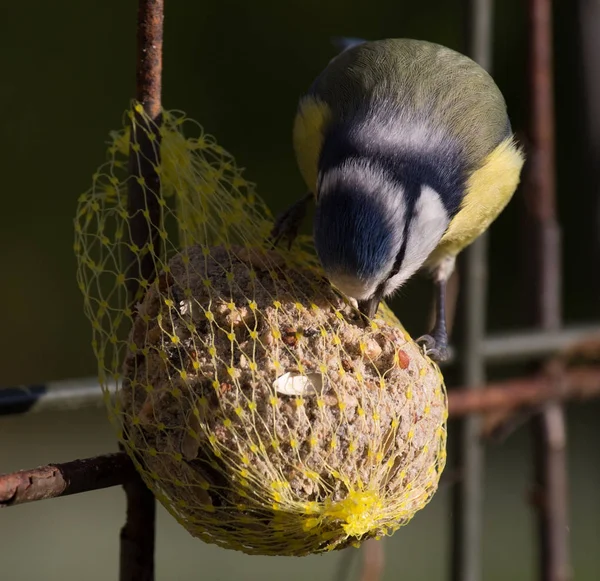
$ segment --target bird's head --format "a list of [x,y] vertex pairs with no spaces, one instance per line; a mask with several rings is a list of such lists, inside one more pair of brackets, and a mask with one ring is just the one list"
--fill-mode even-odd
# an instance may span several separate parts
[[450,218],[435,190],[420,184],[401,183],[390,176],[373,160],[349,159],[330,169],[324,168],[320,175],[314,225],[314,237],[317,254],[330,281],[346,295],[356,299],[362,312],[370,318],[374,316],[381,300],[395,291],[420,268],[439,241],[447,227]]

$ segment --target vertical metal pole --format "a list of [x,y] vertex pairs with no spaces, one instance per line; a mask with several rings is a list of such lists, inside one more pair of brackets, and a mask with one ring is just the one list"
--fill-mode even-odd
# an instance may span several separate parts
[[[455,488],[453,502],[454,511],[452,545],[452,581],[480,581],[482,574],[482,530],[484,462],[484,452],[480,436],[482,419],[477,415],[473,415],[461,421],[457,462],[462,479]],[[477,389],[485,383],[485,361],[482,351],[485,336],[487,287],[487,237],[485,233],[465,251],[465,273],[463,277],[464,331],[462,381],[472,389]],[[492,44],[493,0],[469,0],[468,9],[469,38],[468,55],[490,72],[492,63]]]
[[[525,193],[528,215],[527,233],[531,236],[528,246],[531,250],[528,270],[532,277],[531,291],[536,322],[541,328],[550,331],[558,330],[561,324],[561,295],[560,232],[556,216],[555,175],[555,153],[552,33],[552,0],[529,0],[530,30],[530,104],[530,139],[532,146],[528,186]],[[539,541],[539,580],[544,581],[568,581],[571,577],[568,535],[568,516],[566,450],[566,429],[563,408],[553,401],[533,420],[535,497],[537,501]],[[548,370],[556,383],[561,382],[561,369],[559,365]]]
[[[146,122],[143,116],[134,111],[135,121],[132,125],[129,167],[131,175],[128,194],[128,209],[131,243],[138,249],[137,253],[131,253],[127,279],[130,301],[134,303],[140,290],[139,279],[152,280],[156,274],[157,234],[161,218],[159,201],[160,191],[160,181],[156,169],[160,161],[160,139],[158,128],[161,122],[161,89],[164,0],[138,0],[137,41],[136,99],[143,106],[144,112],[151,122]],[[127,511],[126,522],[120,532],[120,581],[154,581],[155,522],[156,504],[153,495],[139,476],[123,485],[126,495]]]

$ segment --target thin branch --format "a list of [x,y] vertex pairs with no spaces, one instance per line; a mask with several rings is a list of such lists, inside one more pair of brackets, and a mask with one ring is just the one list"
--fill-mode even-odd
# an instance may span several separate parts
[[45,499],[65,496],[119,485],[136,478],[137,474],[130,459],[124,453],[115,453],[96,457],[59,464],[52,464],[35,469],[17,472],[0,476],[0,507],[7,507]]
[[[139,0],[138,9],[137,34],[136,99],[142,106],[149,123],[135,110],[132,127],[129,165],[131,177],[129,181],[128,203],[129,225],[132,247],[139,249],[129,254],[128,285],[130,303],[135,303],[140,289],[140,280],[152,280],[156,275],[156,259],[161,250],[157,246],[161,220],[160,207],[160,181],[157,169],[160,162],[160,134],[158,130],[161,122],[161,95],[164,0]],[[120,533],[120,581],[153,581],[154,575],[155,522],[156,505],[154,496],[139,476],[124,483],[127,505],[127,515],[126,522]]]
[[146,486],[138,473],[137,478],[124,481],[123,486],[125,491],[127,504],[126,513],[126,522],[120,532],[120,581],[152,581],[154,577],[155,520],[156,516],[156,502],[152,493]]
[[141,280],[152,280],[156,274],[156,257],[160,219],[160,180],[156,169],[160,162],[160,135],[158,131],[161,121],[161,95],[163,16],[163,0],[139,0],[138,10],[137,65],[137,78],[136,99],[143,107],[145,116],[135,110],[131,131],[131,142],[129,163],[130,175],[128,197],[128,212],[132,246],[136,248],[136,252],[130,252],[127,282],[131,302],[135,303]]

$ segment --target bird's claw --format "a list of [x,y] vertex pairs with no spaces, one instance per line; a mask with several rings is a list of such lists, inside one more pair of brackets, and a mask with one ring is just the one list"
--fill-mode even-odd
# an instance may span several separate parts
[[437,363],[440,363],[448,360],[450,355],[447,343],[445,341],[438,339],[431,335],[423,335],[416,340],[416,343],[422,346],[424,354]]
[[311,196],[307,195],[290,207],[277,218],[271,231],[267,241],[271,242],[273,246],[277,246],[281,240],[286,239],[288,242],[288,250],[290,249],[299,232],[300,227],[306,214],[307,206]]
[[298,234],[298,228],[293,225],[290,220],[286,220],[287,216],[283,216],[281,220],[277,220],[266,241],[270,242],[274,248],[283,240],[287,240],[288,244],[287,243],[288,251],[291,247]]

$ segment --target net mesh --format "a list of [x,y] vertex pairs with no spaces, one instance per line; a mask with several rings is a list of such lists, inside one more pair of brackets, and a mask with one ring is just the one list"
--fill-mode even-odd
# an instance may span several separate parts
[[[75,222],[75,252],[78,263],[77,278],[93,333],[92,342],[107,408],[120,440],[154,495],[191,534],[208,542],[254,554],[299,555],[327,551],[391,533],[409,521],[433,496],[445,463],[447,404],[443,379],[437,366],[425,357],[385,305],[370,324],[365,324],[353,305],[326,282],[308,237],[300,237],[291,251],[265,244],[273,223],[270,213],[231,156],[181,112],[164,110],[160,127],[155,127],[135,102],[120,131],[111,133],[107,162],[94,174],[91,188],[79,198]],[[130,147],[140,163],[149,163],[160,179],[160,189],[129,173]],[[129,181],[135,179],[146,203],[131,217],[127,206]],[[131,230],[135,218],[156,234],[145,244],[134,243]],[[160,162],[144,156],[135,136],[146,136]],[[151,259],[157,276],[144,278],[141,263]],[[138,292],[133,303],[127,297],[133,283]]]

